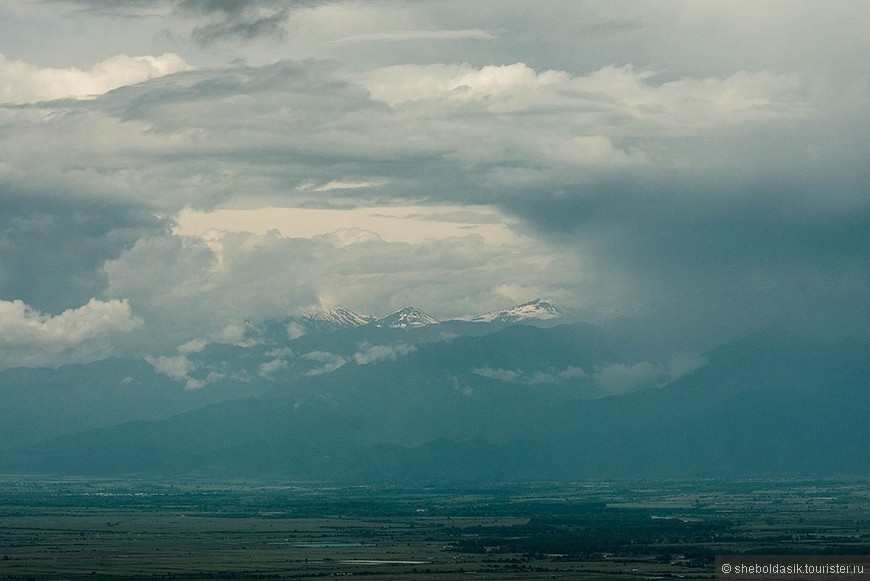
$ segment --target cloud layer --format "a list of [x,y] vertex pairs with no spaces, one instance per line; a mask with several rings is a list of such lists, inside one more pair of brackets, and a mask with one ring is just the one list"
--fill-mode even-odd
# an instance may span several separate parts
[[[153,3],[84,1],[0,3],[0,226],[0,299],[54,319],[89,302],[128,305],[143,324],[124,333],[118,348],[177,357],[170,347],[195,338],[237,337],[245,319],[291,314],[315,305],[342,303],[360,311],[379,312],[413,303],[439,317],[471,315],[543,295],[576,308],[596,322],[649,337],[648,343],[695,351],[757,327],[785,323],[832,334],[870,334],[870,254],[866,93],[869,87],[867,13],[862,4],[758,3],[535,3],[390,3],[185,0]],[[283,207],[345,212],[349,223],[318,233],[234,227],[194,233],[183,229],[183,216],[263,211]],[[363,209],[406,207],[423,216],[435,235],[393,239],[356,219]],[[28,360],[26,336],[18,334],[8,362],[48,361],[51,348]],[[55,30],[40,46],[25,31]],[[11,309],[10,322],[27,318]]]

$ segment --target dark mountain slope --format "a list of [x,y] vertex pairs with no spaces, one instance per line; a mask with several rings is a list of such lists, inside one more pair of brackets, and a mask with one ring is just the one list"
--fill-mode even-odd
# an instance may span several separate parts
[[365,365],[348,363],[337,371],[275,389],[272,396],[217,404],[158,422],[138,422],[56,439],[0,455],[1,470],[118,475],[152,475],[273,476],[286,478],[373,481],[428,481],[566,479],[590,477],[820,475],[870,473],[870,390],[870,343],[826,342],[771,332],[757,334],[709,352],[706,366],[662,388],[598,399],[577,399],[589,377],[551,385],[499,380],[473,372],[478,366],[551,369],[574,365],[593,369],[610,358],[610,348],[595,329],[581,325],[544,329],[516,326],[488,336],[420,346],[414,353]]

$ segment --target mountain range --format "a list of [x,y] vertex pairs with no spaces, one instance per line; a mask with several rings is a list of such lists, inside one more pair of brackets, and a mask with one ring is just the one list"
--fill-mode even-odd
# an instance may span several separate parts
[[[266,321],[257,325],[249,323],[249,331],[255,339],[261,339],[265,336],[270,337],[279,336],[285,332],[293,339],[308,333],[321,333],[369,325],[382,328],[397,328],[406,329],[438,324],[442,322],[413,306],[407,306],[382,317],[360,314],[342,305],[303,313],[302,315],[279,320]],[[566,317],[566,311],[551,301],[538,298],[522,304],[507,308],[488,312],[472,318],[471,323],[514,323],[524,321],[529,321],[537,323]]]
[[12,369],[0,372],[0,472],[141,476],[264,477],[371,482],[412,481],[438,482],[664,476],[732,477],[737,476],[866,474],[870,471],[869,414],[870,343],[856,340],[828,340],[771,329],[738,339],[706,353],[661,360],[640,358],[596,326],[559,318],[563,311],[548,301],[538,300],[468,320],[438,321],[411,307],[378,319],[340,308],[308,316],[249,325],[249,340],[241,344],[205,344],[146,359],[111,359],[53,369]]
[[554,303],[550,301],[539,299],[533,300],[510,308],[491,311],[473,318],[472,322],[493,322],[512,323],[530,320],[545,320],[558,319],[564,317],[565,313],[561,308]]

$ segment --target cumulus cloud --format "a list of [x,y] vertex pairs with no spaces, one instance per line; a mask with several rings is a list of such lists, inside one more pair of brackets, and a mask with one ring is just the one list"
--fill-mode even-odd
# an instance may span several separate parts
[[190,379],[189,374],[197,368],[196,364],[182,354],[177,356],[163,356],[153,357],[149,356],[145,358],[154,368],[159,373],[173,379],[181,381],[186,381]]
[[[187,390],[198,389],[224,378],[224,374],[218,372],[213,369],[206,369],[207,373],[201,370],[201,365],[190,358],[191,355],[201,352],[208,345],[204,339],[195,339],[180,345],[177,349],[178,355],[163,355],[155,357],[147,354],[145,359],[154,369],[158,373],[176,381],[183,382]],[[195,375],[195,371],[201,372]]]
[[661,387],[692,372],[706,364],[706,359],[698,354],[681,353],[673,356],[668,363],[654,363],[647,361],[628,363],[610,363],[596,367],[587,371],[580,367],[570,366],[558,371],[552,371],[492,368],[488,366],[472,369],[474,374],[500,381],[530,386],[554,384],[570,381],[584,380],[600,388],[599,396],[622,394],[642,389]]
[[21,300],[8,301],[0,300],[0,365],[6,367],[14,365],[50,365],[91,360],[111,353],[111,338],[131,332],[142,326],[143,320],[133,315],[129,301],[91,299],[86,305],[73,309],[69,309],[57,315],[46,314],[33,309]]
[[22,61],[13,61],[0,54],[0,103],[29,103],[45,100],[72,98],[91,98],[122,86],[131,85],[162,76],[189,69],[187,63],[177,54],[167,53],[159,56],[137,56],[117,55],[95,64],[90,70],[46,68],[40,68]]
[[302,354],[301,358],[305,360],[314,362],[319,365],[305,372],[305,376],[315,376],[335,371],[346,364],[347,360],[340,355],[329,352],[317,351]]
[[[269,318],[293,313],[303,304],[316,303],[316,295],[303,280],[312,260],[305,257],[310,245],[305,241],[291,241],[272,236],[231,235],[224,238],[221,246],[222,266],[215,252],[203,240],[168,235],[142,239],[116,260],[107,261],[104,268],[108,280],[107,295],[128,297],[142,307],[143,315],[154,324],[158,334],[150,338],[154,348],[170,339],[165,332],[175,333],[171,340],[182,342],[198,336],[214,337],[218,342],[243,343],[246,339],[244,321],[249,318]],[[305,261],[294,265],[296,255]]]
[[558,376],[563,379],[572,379],[583,378],[588,377],[588,373],[579,367],[573,366],[568,366],[563,370],[559,372]]
[[58,315],[51,315],[35,311],[22,301],[0,301],[0,343],[5,347],[14,347],[18,345],[30,345],[36,347],[55,344],[70,345],[119,332],[129,332],[141,325],[143,321],[133,316],[128,301],[122,300],[103,301],[92,298],[87,304],[76,309],[69,309]]
[[472,373],[480,376],[505,382],[522,384],[532,386],[558,383],[564,380],[587,378],[588,376],[583,370],[577,367],[571,366],[559,372],[547,372],[539,370],[532,371],[505,369],[500,368],[494,369],[488,366],[472,369]]
[[522,371],[501,369],[495,369],[485,366],[484,367],[472,369],[472,373],[492,379],[508,382],[518,382],[523,375]]
[[305,326],[295,321],[292,321],[287,324],[285,329],[288,337],[291,339],[296,339],[303,336],[307,334],[307,330]]
[[647,361],[632,363],[613,363],[596,368],[592,377],[597,384],[603,388],[610,394],[620,394],[651,387],[661,387],[694,371],[707,363],[705,358],[696,354],[676,354],[668,364],[657,364]]
[[668,367],[668,374],[671,380],[675,380],[690,374],[706,365],[708,361],[704,356],[694,353],[677,353],[671,357]]
[[259,370],[260,375],[267,378],[271,377],[277,371],[287,368],[288,364],[286,359],[278,357],[279,358],[272,359],[261,364]]
[[476,68],[466,65],[400,65],[369,71],[355,76],[375,98],[396,107],[416,102],[435,103],[454,106],[477,103],[482,111],[497,113],[542,112],[559,107],[565,114],[564,119],[576,126],[585,126],[589,129],[608,127],[613,132],[652,130],[672,134],[690,132],[741,122],[754,121],[778,115],[791,116],[806,112],[807,89],[797,75],[780,75],[767,72],[738,72],[725,78],[688,78],[657,83],[656,73],[629,65],[604,67],[585,76],[574,76],[564,71],[550,70],[538,71],[522,63]]
[[265,356],[271,358],[260,365],[259,371],[260,375],[267,378],[271,378],[273,374],[288,367],[290,358],[294,356],[292,349],[285,347],[266,351]]
[[[342,304],[364,313],[385,312],[411,304],[440,306],[437,316],[459,316],[479,311],[481,306],[502,306],[504,300],[493,288],[521,276],[545,290],[576,285],[577,276],[582,276],[572,258],[560,256],[556,250],[528,240],[514,247],[487,243],[477,236],[431,241],[415,244],[370,239],[346,246],[333,244],[328,238],[287,238],[273,232],[263,235],[232,232],[206,242],[199,238],[168,234],[141,239],[132,248],[104,264],[108,296],[128,297],[161,334],[154,342],[169,340],[168,333],[176,344],[199,337],[220,338],[225,342],[239,343],[244,340],[244,321],[295,316],[318,304]],[[361,364],[408,353],[406,346],[368,346],[361,346],[355,358]],[[306,329],[291,322],[286,328],[289,338],[298,338]],[[226,329],[234,329],[238,332],[229,337]]]
[[359,365],[365,365],[387,360],[392,360],[412,353],[416,350],[415,346],[402,344],[392,345],[376,345],[364,344],[360,346],[360,351],[356,352],[352,357],[355,362]]
[[190,374],[199,369],[199,366],[184,355],[161,355],[157,358],[146,354],[145,359],[154,369],[158,373],[167,377],[184,383],[184,389],[198,389],[216,381],[224,376],[214,371],[208,373],[203,380]]
[[247,331],[246,326],[242,323],[231,322],[221,327],[212,335],[215,341],[222,343],[234,344],[241,346],[249,346],[251,340],[247,336]]
[[201,352],[206,347],[207,343],[205,339],[197,338],[198,339],[193,339],[179,346],[177,350],[183,355],[186,355]]
[[615,394],[625,393],[660,383],[666,376],[666,369],[661,366],[648,362],[639,362],[631,364],[616,363],[605,366],[596,370],[594,377],[595,381],[605,389],[608,393]]

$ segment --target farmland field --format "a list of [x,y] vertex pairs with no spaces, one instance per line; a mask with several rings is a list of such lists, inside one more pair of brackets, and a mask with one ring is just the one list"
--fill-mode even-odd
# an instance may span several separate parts
[[870,554],[870,488],[866,480],[729,480],[610,481],[422,487],[357,486],[316,483],[175,481],[171,482],[7,476],[0,480],[0,579],[264,578],[311,579],[333,576],[363,576],[367,579],[450,579],[473,574],[475,579],[571,579],[671,577],[713,578],[713,555],[737,553],[796,554]]

